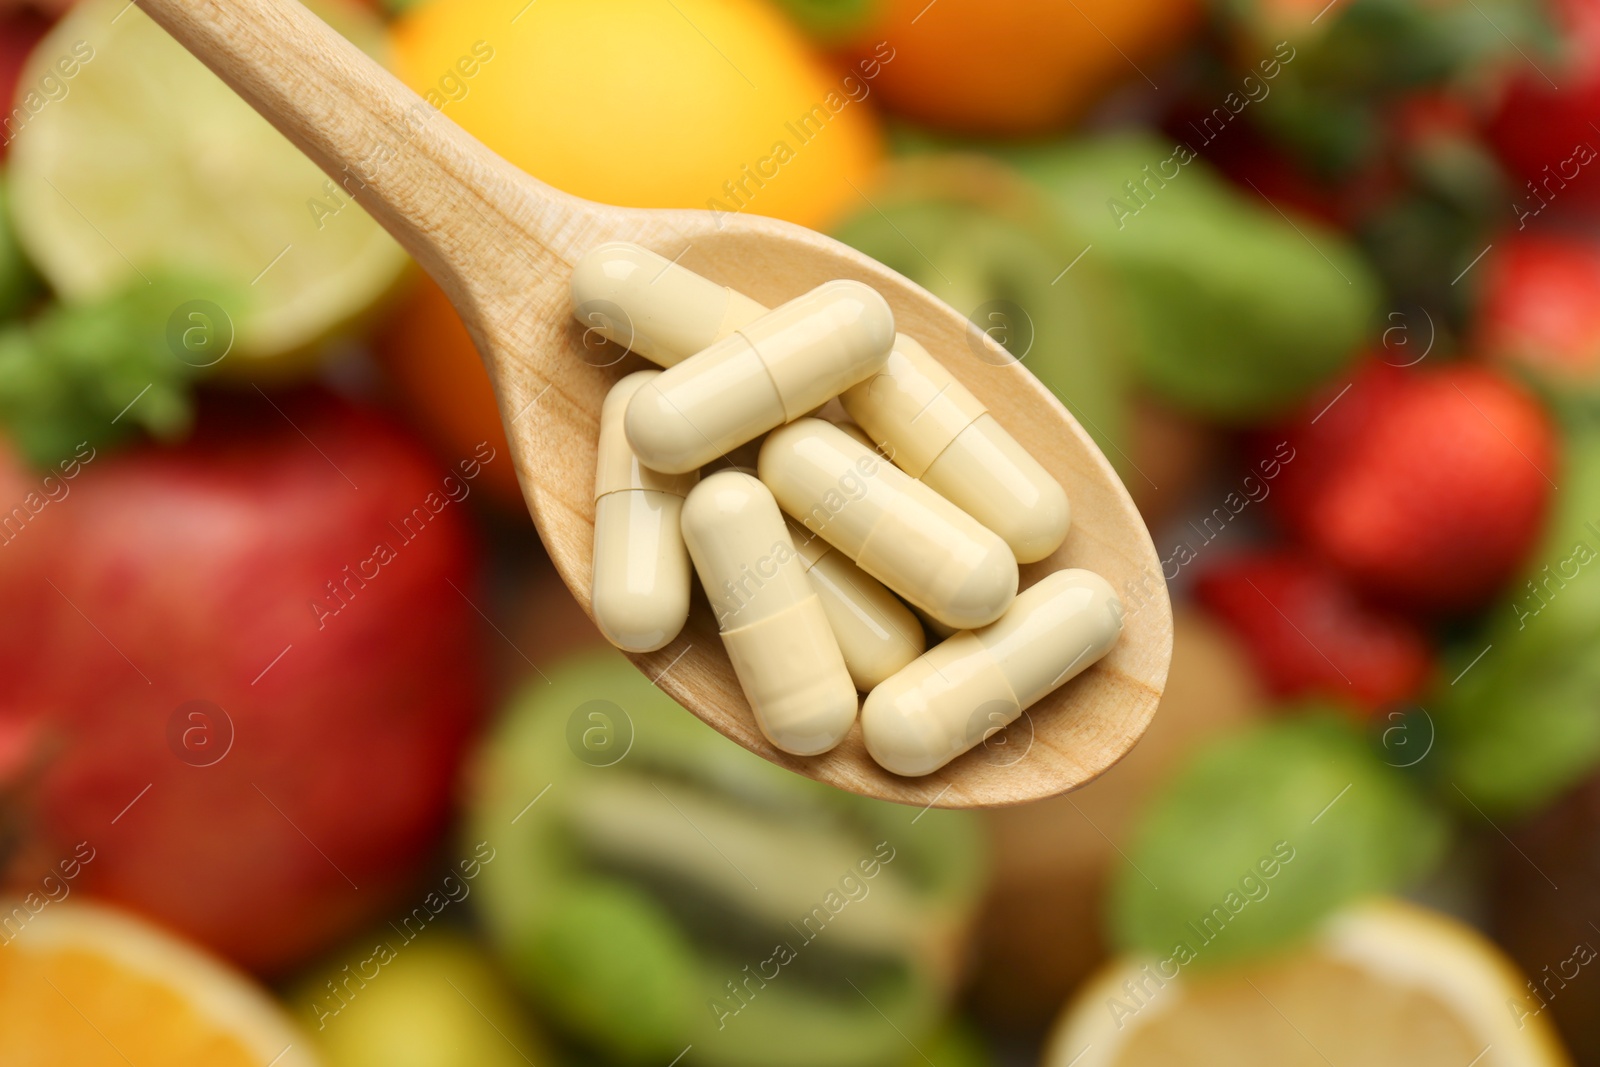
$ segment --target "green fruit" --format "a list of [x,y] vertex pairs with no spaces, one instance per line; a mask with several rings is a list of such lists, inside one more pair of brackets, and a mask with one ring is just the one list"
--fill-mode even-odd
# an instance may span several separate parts
[[583,1044],[616,1059],[739,1067],[883,1067],[903,1060],[907,1041],[932,1039],[953,990],[960,951],[982,881],[983,854],[976,822],[964,813],[907,809],[846,794],[779,769],[717,735],[649,683],[620,655],[609,650],[582,655],[553,670],[514,699],[478,761],[471,804],[470,839],[488,841],[498,852],[477,883],[482,914],[512,973],[554,1022]]
[[[580,878],[553,891],[553,896],[524,943],[526,967],[542,976],[559,976],[559,980],[541,982],[547,1010],[581,1034],[609,1033],[616,1053],[627,1060],[669,1059],[680,1050],[664,1039],[674,1031],[677,1021],[700,1009],[690,991],[695,974],[694,948],[638,886],[604,880]],[[627,1025],[618,1026],[618,1005],[626,1005]]]
[[[1058,223],[1048,202],[1006,167],[968,155],[935,155],[904,161],[872,195],[871,206],[834,227],[832,235],[907,276],[971,319],[977,333],[989,333],[1061,400],[1115,466],[1125,467],[1125,410],[1120,343],[1125,331],[1114,287],[1091,257],[1078,258],[1088,242],[1075,228]],[[941,358],[994,360],[979,342],[958,353],[934,353]]]
[[1002,154],[1046,190],[1060,217],[1093,244],[1088,255],[1118,273],[1136,325],[1135,363],[1142,381],[1177,406],[1210,418],[1249,422],[1277,413],[1303,399],[1357,355],[1374,322],[1379,289],[1365,262],[1343,238],[1317,223],[1281,214],[1258,195],[1234,189],[1188,149],[1143,133],[1120,133],[1053,146],[1010,150]]
[[[239,342],[217,371],[257,377],[314,352],[316,342],[361,315],[392,288],[408,261],[403,249],[351,199],[359,176],[347,175],[342,189],[138,7],[123,0],[88,0],[72,8],[36,48],[23,75],[25,85],[56,76],[58,62],[73,70],[60,99],[52,101],[12,144],[9,167],[14,220],[22,245],[61,300],[72,304],[100,301],[161,274],[204,278],[217,287],[247,298],[225,309]],[[383,29],[374,16],[339,0],[312,0],[317,12],[343,35],[377,54],[383,47]],[[389,151],[407,151],[397,132]]]
[[[325,1067],[525,1067],[529,1061],[547,1067],[553,1062],[543,1042],[530,1030],[522,1009],[476,942],[447,928],[430,928],[410,942],[385,927],[373,932],[371,945],[360,947],[307,977],[289,996],[290,1007],[300,1010],[305,1030],[315,1039]],[[389,951],[381,956],[378,945]]]

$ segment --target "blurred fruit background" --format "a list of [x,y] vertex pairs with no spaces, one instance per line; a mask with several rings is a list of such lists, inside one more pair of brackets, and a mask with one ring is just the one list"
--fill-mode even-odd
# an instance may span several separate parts
[[510,162],[571,193],[617,204],[768,214],[827,231],[919,282],[1009,349],[1098,440],[1144,512],[1177,608],[1170,687],[1149,734],[1124,762],[1078,793],[1010,810],[924,813],[831,792],[726,745],[609,650],[555,577],[524,510],[490,387],[454,310],[367,214],[126,0],[0,0],[0,735],[0,1063],[436,1067],[571,1064],[737,1067],[1600,1064],[1600,566],[1600,2],[1585,0],[315,0],[315,11]]

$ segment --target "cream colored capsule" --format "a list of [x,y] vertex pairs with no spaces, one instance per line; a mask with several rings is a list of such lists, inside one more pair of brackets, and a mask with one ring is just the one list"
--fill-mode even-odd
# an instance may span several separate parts
[[842,421],[833,421],[834,425],[868,449],[877,452],[877,446],[860,426],[854,422]]
[[816,535],[791,523],[789,532],[812,584],[818,594],[852,680],[858,690],[868,691],[907,665],[925,650],[925,638],[919,620],[887,589]]
[[641,371],[624,377],[611,388],[602,407],[595,490],[594,554],[592,576],[593,617],[604,636],[615,645],[630,652],[654,651],[671,642],[680,632],[689,612],[690,577],[689,562],[680,529],[680,516],[685,496],[698,480],[698,475],[664,475],[642,466],[627,444],[622,423],[629,398],[660,371]]
[[[845,391],[840,399],[849,413],[897,465],[929,485],[1007,540],[1019,562],[1034,562],[1051,554],[1064,540],[1070,525],[1070,503],[1058,482],[989,415],[981,403],[915,340],[899,334],[887,363],[876,376]],[[578,319],[662,366],[671,366],[763,315],[765,308],[734,290],[719,285],[636,245],[613,243],[598,247],[580,262],[572,284]]]
[[852,280],[829,281],[776,309],[674,367],[638,391],[629,404],[625,423],[628,442],[648,467],[674,474],[693,470],[777,426],[801,416],[876,372],[887,358],[894,337],[893,316],[885,300],[871,288]]
[[818,419],[800,419],[769,434],[758,461],[759,475],[785,511],[910,603],[950,626],[966,630],[996,620],[1010,604],[1018,587],[1018,566],[1009,548],[1000,538],[923,483],[919,483],[836,426]]
[[918,609],[913,609],[919,620],[927,630],[940,640],[946,639],[960,631],[934,618],[930,615]]
[[808,576],[770,491],[751,475],[729,469],[706,478],[689,493],[682,515],[683,537],[716,616],[724,645],[762,733],[779,749],[797,755],[816,755],[835,747],[852,728],[858,708],[857,695],[821,601]]
[[598,334],[662,366],[671,366],[702,350],[765,314],[768,309],[733,289],[719,285],[639,245],[613,241],[596,247],[576,263],[571,283],[574,314],[578,321]]
[[880,373],[846,391],[839,399],[849,414],[902,470],[923,481],[1006,540],[1019,562],[1034,562],[1048,556],[1064,542],[1070,523],[1069,501],[1060,484],[989,415],[981,403],[915,340],[899,334],[887,363]]
[[981,629],[958,634],[940,644],[869,693],[862,712],[863,738],[870,755],[884,768],[899,775],[918,776],[933,772],[1013,721],[1026,709],[1108,653],[1121,633],[1123,608],[1108,582],[1092,572],[1073,569],[1055,572],[1019,594],[1003,618]]

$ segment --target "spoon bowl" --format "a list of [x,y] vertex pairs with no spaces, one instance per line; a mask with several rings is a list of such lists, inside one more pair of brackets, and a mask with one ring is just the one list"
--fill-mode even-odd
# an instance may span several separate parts
[[975,807],[1012,804],[1066,792],[1090,781],[1126,753],[1143,733],[1161,696],[1171,652],[1171,613],[1159,559],[1128,493],[1099,449],[1049,390],[958,312],[879,263],[825,236],[778,220],[708,211],[624,209],[586,201],[555,190],[509,165],[444,117],[293,0],[141,0],[140,6],[305,152],[397,238],[449,295],[476,343],[493,383],[525,500],[554,566],[589,613],[594,509],[593,485],[601,404],[616,379],[649,365],[586,329],[573,318],[568,280],[585,252],[608,240],[632,241],[773,307],[830,279],[849,278],[873,286],[891,305],[898,329],[920,341],[1068,491],[1074,519],[1067,541],[1051,558],[1022,567],[1022,586],[1063,567],[1082,567],[1103,575],[1124,598],[1124,633],[1109,655],[1027,711],[1016,724],[931,775],[907,779],[882,770],[867,754],[857,726],[839,747],[819,757],[794,757],[774,748],[758,730],[702,597],[679,637],[659,651],[630,657],[657,686],[722,734],[778,765],[856,793],[916,806]]

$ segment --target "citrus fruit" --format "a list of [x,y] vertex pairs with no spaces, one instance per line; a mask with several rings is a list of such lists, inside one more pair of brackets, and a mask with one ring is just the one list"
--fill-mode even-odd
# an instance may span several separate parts
[[1162,76],[1157,66],[1197,26],[1204,5],[1192,0],[1076,0],[1065,5],[1054,0],[884,0],[881,14],[859,36],[861,55],[874,54],[881,41],[890,47],[873,88],[891,110],[932,126],[972,134],[1019,135],[1045,132],[1068,123],[1117,83],[1157,84]]
[[[482,948],[462,933],[441,927],[415,932],[415,919],[400,934],[392,927],[379,927],[368,940],[355,942],[352,951],[310,974],[289,998],[322,1055],[325,1067],[515,1067],[553,1062],[544,1042],[531,1031],[523,1009]],[[470,883],[452,875],[451,891],[470,895]]]
[[397,303],[396,312],[374,335],[374,350],[402,394],[401,401],[425,431],[440,458],[447,463],[472,455],[479,443],[486,441],[507,461],[485,466],[483,484],[497,502],[518,511],[524,506],[494,393],[473,343],[445,293],[420,272],[407,296]]
[[219,962],[157,928],[119,912],[76,902],[52,903],[35,893],[25,901],[0,902],[0,1060],[10,1067],[125,1067],[129,1063],[184,1067],[311,1067],[318,1063],[305,1039],[263,990]]
[[393,42],[397,74],[436,107],[510,162],[545,182],[579,196],[619,206],[738,209],[818,228],[861,199],[851,184],[862,186],[881,155],[880,132],[867,104],[851,98],[839,74],[818,63],[795,28],[764,0],[437,0],[410,10],[394,27]]
[[[436,0],[413,8],[395,24],[392,41],[397,71],[408,84],[507,160],[552,185],[579,196],[624,206],[742,210],[819,228],[857,205],[882,156],[881,136],[869,102],[853,99],[840,75],[819,64],[794,28],[762,0],[482,0]],[[377,342],[378,353],[415,415],[431,432],[447,460],[470,453],[479,440],[501,441],[498,409],[474,346],[445,296],[425,278]],[[507,466],[490,484],[503,502],[520,509],[522,500]]]
[[1481,935],[1453,919],[1398,901],[1379,900],[1333,918],[1313,942],[1287,956],[1194,977],[1175,962],[1122,958],[1084,986],[1059,1022],[1043,1061],[1045,1067],[1181,1067],[1224,1063],[1239,1067],[1565,1067],[1570,1061],[1516,969]]
[[[159,272],[202,278],[232,294],[226,311],[237,341],[218,369],[257,376],[278,356],[301,355],[273,369],[300,365],[311,344],[358,315],[389,290],[407,260],[401,248],[318,168],[128,0],[89,0],[73,9],[33,51],[21,84],[59,84],[59,98],[47,100],[16,134],[9,148],[13,210],[20,242],[62,298],[74,302],[99,299]],[[315,8],[347,36],[376,52],[383,44],[375,17],[323,0]]]

